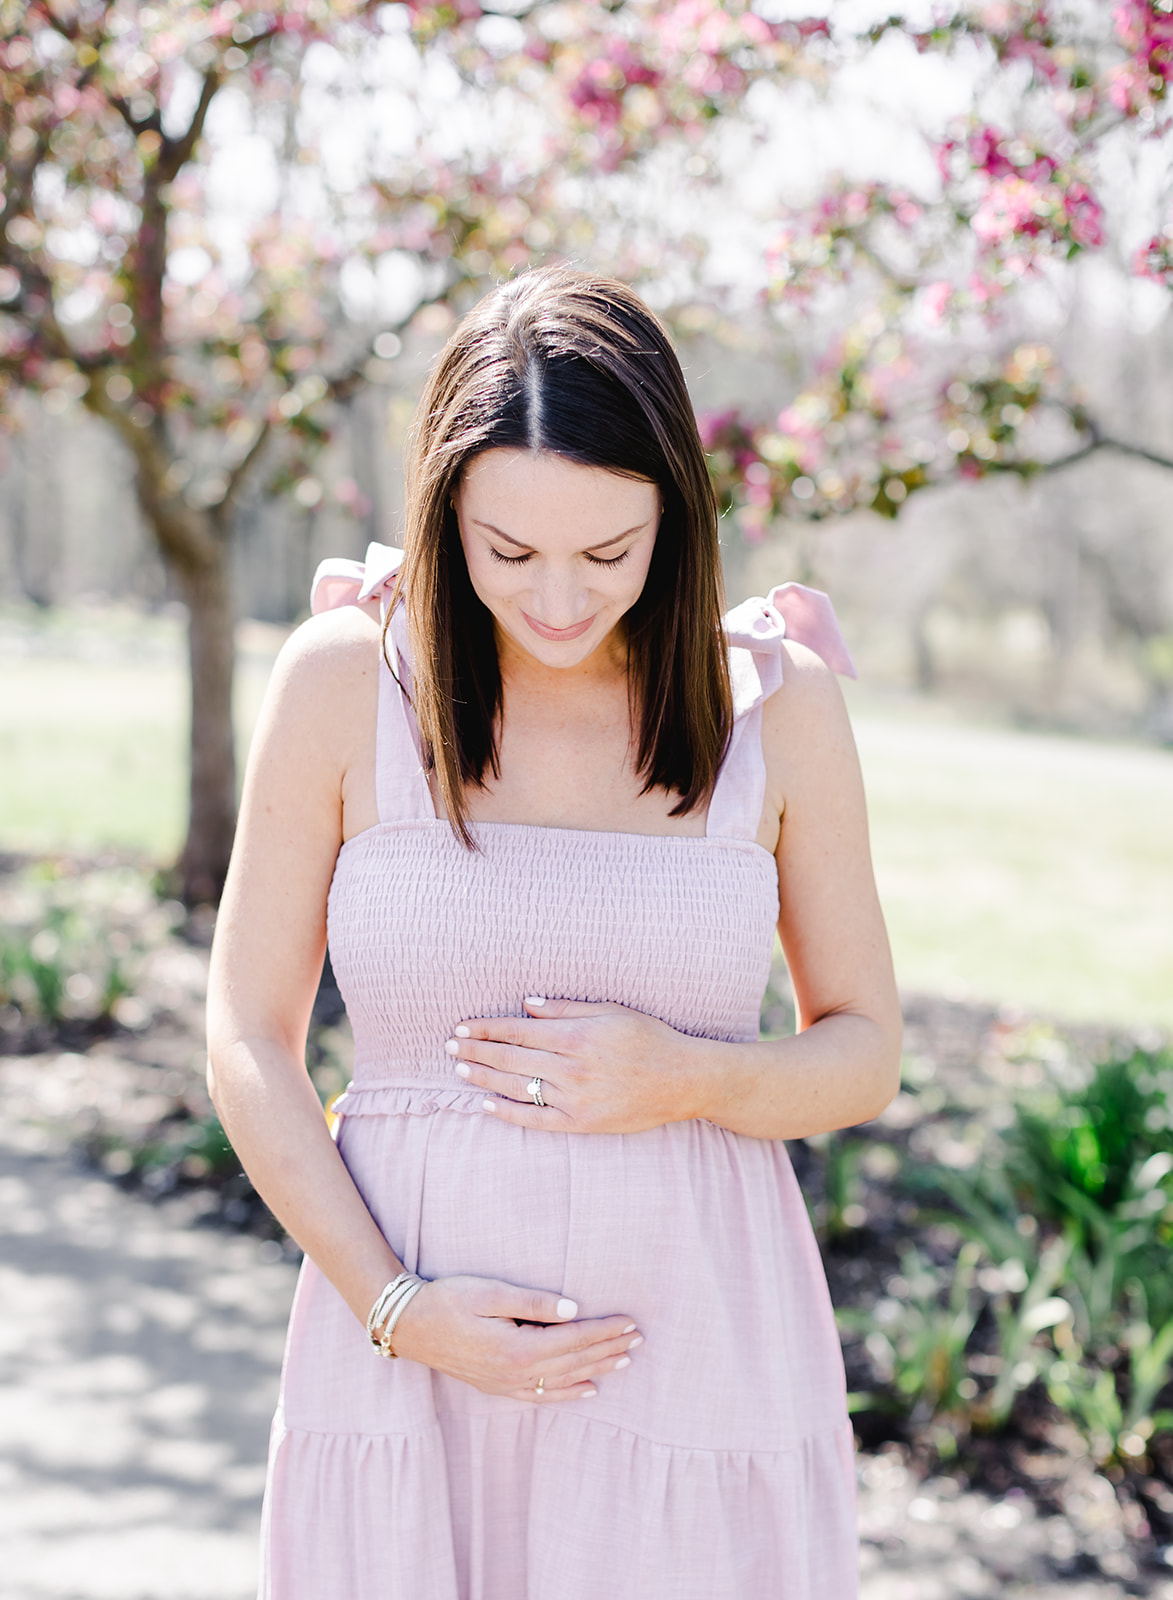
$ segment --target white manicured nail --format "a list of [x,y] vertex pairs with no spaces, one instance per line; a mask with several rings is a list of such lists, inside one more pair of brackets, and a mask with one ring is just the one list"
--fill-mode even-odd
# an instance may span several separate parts
[[562,1298],[557,1302],[556,1313],[559,1318],[566,1319],[574,1318],[577,1314],[578,1308],[577,1303],[568,1298]]
[[495,1112],[495,1104],[493,1100],[487,1099],[482,1102],[482,1109],[487,1112]]
[[456,1027],[454,1031],[457,1038],[466,1038],[470,1037],[470,1029],[465,1025],[461,1024]]
[[644,1341],[642,1336],[638,1336],[631,1340],[628,1346],[628,1350],[641,1346]]
[[455,1056],[458,1052],[459,1046],[456,1039],[448,1039],[445,1044],[445,1049],[448,1054]]
[[454,1069],[457,1075],[466,1080],[470,1074],[470,1068],[468,1064],[462,1061],[458,1061]]
[[540,1008],[546,1004],[546,996],[525,996],[525,1004],[531,1007]]
[[581,1398],[589,1398],[596,1397],[598,1393],[597,1389],[592,1388],[582,1391]]
[[626,1326],[622,1332],[625,1334],[631,1333],[636,1331],[636,1324],[633,1323]]
[[615,1371],[631,1365],[630,1357],[622,1356],[615,1364]]

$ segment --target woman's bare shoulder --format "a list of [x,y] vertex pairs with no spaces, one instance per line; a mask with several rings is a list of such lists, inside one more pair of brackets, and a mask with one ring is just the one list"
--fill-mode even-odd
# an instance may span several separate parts
[[846,706],[836,675],[813,650],[794,642],[783,646],[783,684],[763,703],[762,742],[770,793],[778,796],[779,813],[798,787],[817,787],[820,780],[855,767],[855,748]]
[[294,629],[278,654],[270,681],[266,709],[284,728],[292,724],[326,737],[342,735],[344,743],[351,729],[368,727],[376,704],[381,645],[381,628],[377,620],[355,606],[346,606],[311,617]]

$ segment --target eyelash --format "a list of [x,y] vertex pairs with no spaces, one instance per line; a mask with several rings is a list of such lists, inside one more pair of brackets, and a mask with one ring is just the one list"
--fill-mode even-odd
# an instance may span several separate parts
[[[515,557],[506,556],[490,545],[489,550],[491,557],[496,561],[504,565],[517,567],[526,564],[531,558],[531,554]],[[600,558],[587,554],[586,558],[592,565],[605,568],[615,568],[628,559],[629,550],[614,558]]]

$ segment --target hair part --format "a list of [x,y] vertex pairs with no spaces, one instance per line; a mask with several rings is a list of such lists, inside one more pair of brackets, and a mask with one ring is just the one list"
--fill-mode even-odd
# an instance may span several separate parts
[[426,759],[434,766],[442,806],[463,843],[472,847],[466,790],[500,774],[497,732],[503,701],[493,617],[471,587],[452,498],[468,461],[483,451],[505,447],[551,452],[572,461],[653,482],[659,487],[663,511],[645,587],[626,616],[629,692],[641,793],[660,788],[679,797],[670,814],[686,814],[708,803],[732,731],[732,700],[721,614],[722,592],[716,502],[683,373],[665,330],[636,294],[618,281],[559,267],[519,274],[482,299],[461,322],[438,358],[420,403],[409,442],[404,564],[394,598],[404,596],[412,653],[412,698]]

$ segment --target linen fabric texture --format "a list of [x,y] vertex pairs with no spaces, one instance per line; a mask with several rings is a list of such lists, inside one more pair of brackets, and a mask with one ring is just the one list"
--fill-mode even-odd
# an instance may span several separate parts
[[[766,780],[759,733],[762,701],[781,686],[783,640],[808,641],[836,670],[853,671],[828,599],[789,584],[727,616],[737,723],[701,837],[649,836],[495,823],[476,824],[479,851],[466,850],[433,808],[409,701],[385,663],[380,667],[376,825],[342,845],[328,898],[329,950],[355,1035],[354,1079],[338,1104],[337,1146],[367,1205],[406,1268],[428,1279],[456,1273],[492,1277],[573,1297],[582,1317],[628,1312],[646,1339],[630,1367],[597,1380],[597,1398],[552,1404],[490,1396],[409,1360],[385,1361],[324,1275],[307,1259],[297,1288],[272,1439],[263,1521],[260,1600],[854,1600],[857,1582],[853,1447],[838,1338],[817,1248],[784,1143],[742,1136],[698,1119],[628,1135],[570,1135],[512,1127],[481,1111],[484,1092],[459,1083],[443,1045],[460,1018],[522,1015],[525,994],[624,1004],[698,1037],[754,1041],[779,917],[775,861],[755,840]],[[365,563],[325,562],[315,582],[314,609],[354,603],[380,613],[402,556],[374,544]],[[410,691],[410,661],[401,606],[392,616],[387,639],[402,684]]]

